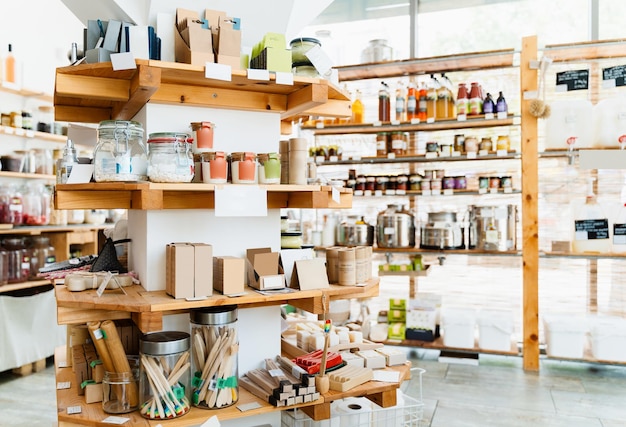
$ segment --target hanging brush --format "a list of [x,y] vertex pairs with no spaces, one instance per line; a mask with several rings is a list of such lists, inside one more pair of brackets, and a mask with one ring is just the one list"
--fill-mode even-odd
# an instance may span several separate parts
[[541,75],[540,77],[539,88],[540,96],[536,99],[532,100],[529,107],[529,113],[538,118],[548,118],[551,113],[551,109],[549,105],[545,102],[545,79],[548,68],[552,62],[552,59],[544,56],[540,62],[539,70]]

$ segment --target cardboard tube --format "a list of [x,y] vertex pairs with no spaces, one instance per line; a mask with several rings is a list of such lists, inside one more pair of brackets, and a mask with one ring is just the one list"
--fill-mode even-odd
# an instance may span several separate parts
[[[100,328],[104,332],[105,336],[104,340],[114,367],[114,372],[121,373],[128,372],[133,377],[132,371],[120,339],[114,322],[110,320],[106,320],[100,323]],[[136,382],[130,382],[128,386],[129,388],[129,402],[132,407],[136,407],[138,402],[137,386]]]
[[88,330],[97,352],[105,370],[105,371],[114,372],[114,367],[107,347],[102,335],[103,334],[99,332],[101,323],[98,321],[94,321],[86,323]]

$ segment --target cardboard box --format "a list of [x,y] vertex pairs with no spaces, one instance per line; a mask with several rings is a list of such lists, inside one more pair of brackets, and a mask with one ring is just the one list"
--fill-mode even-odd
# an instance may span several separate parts
[[405,333],[406,327],[404,323],[389,323],[388,330],[388,339],[391,340],[404,340],[405,338]]
[[219,55],[239,57],[241,52],[241,40],[240,19],[232,17],[220,16],[219,24],[219,28],[215,52]]
[[296,260],[291,279],[290,287],[293,288],[303,290],[320,289],[329,288],[329,283],[326,268],[325,260],[321,258]]
[[257,69],[266,69],[275,72],[292,72],[292,59],[291,50],[281,48],[267,47],[262,49],[258,55],[253,57],[250,62],[250,68]]
[[166,246],[166,293],[176,298],[200,298],[212,295],[213,283],[213,279],[212,246],[204,243],[171,243]]
[[279,261],[281,255],[277,252],[272,252],[270,248],[257,248],[253,249],[248,249],[246,253],[249,286],[260,290],[281,289],[285,287],[285,277],[283,269]]
[[213,46],[211,30],[207,27],[204,27],[202,22],[196,12],[180,8],[176,9],[176,29],[174,32],[174,40],[175,58],[176,62],[186,63],[199,66],[204,66],[206,62],[215,63],[215,57],[213,51]]
[[224,295],[239,295],[244,293],[246,272],[246,261],[244,258],[240,258],[229,256],[213,257],[213,285],[214,289],[220,292]]
[[406,310],[407,308],[407,301],[404,299],[396,299],[392,298],[390,299],[389,300],[389,309],[392,310]]
[[389,310],[387,316],[387,322],[390,323],[405,323],[407,318],[406,315],[407,312],[404,310],[399,310],[395,309],[393,310]]
[[230,65],[233,71],[234,70],[238,70],[243,69],[241,62],[241,57],[239,56],[233,56],[217,54],[217,63],[221,64]]

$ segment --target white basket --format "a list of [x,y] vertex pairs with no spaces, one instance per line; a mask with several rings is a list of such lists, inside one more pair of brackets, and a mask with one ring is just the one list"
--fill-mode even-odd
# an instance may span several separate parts
[[417,383],[417,399],[404,394],[401,389],[397,389],[397,403],[394,407],[383,408],[364,397],[341,399],[331,403],[330,419],[318,421],[312,419],[298,408],[282,411],[281,416],[281,427],[426,427],[429,423],[423,420],[424,407],[422,393],[422,377],[426,371],[421,368],[416,367],[411,368],[412,376],[417,375],[415,379]]

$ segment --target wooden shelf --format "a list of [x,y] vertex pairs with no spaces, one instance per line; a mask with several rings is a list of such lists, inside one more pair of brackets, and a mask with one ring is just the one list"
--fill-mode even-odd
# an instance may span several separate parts
[[485,256],[521,256],[521,251],[488,251],[476,249],[444,249],[440,250],[436,249],[408,248],[378,248],[376,247],[372,249],[374,253],[395,253],[418,254],[428,254],[451,255]]
[[244,296],[230,297],[216,293],[204,300],[190,301],[172,298],[163,291],[147,291],[138,284],[124,288],[125,293],[118,289],[107,291],[99,298],[94,290],[75,292],[68,291],[64,285],[55,286],[59,324],[72,324],[107,318],[116,319],[132,317],[137,325],[143,332],[147,332],[161,329],[163,315],[187,311],[197,308],[216,306],[234,305],[249,307],[289,304],[316,314],[328,312],[331,299],[366,298],[377,296],[379,291],[379,279],[375,277],[362,286],[346,286],[332,285],[327,289],[322,289],[265,295],[248,287]]
[[462,121],[456,120],[444,120],[431,123],[416,123],[404,122],[397,124],[393,124],[386,122],[381,125],[371,123],[367,124],[350,124],[324,125],[323,127],[309,126],[303,126],[302,130],[311,130],[317,135],[361,134],[373,134],[381,132],[390,132],[399,131],[403,132],[455,130],[495,127],[511,126],[520,124],[520,118],[509,113],[509,117],[505,119],[486,119],[482,116],[470,117],[466,120]]
[[[251,188],[251,185],[228,184],[220,185],[197,183],[164,184],[145,182],[135,183],[99,183],[77,184],[60,184],[55,187],[55,208],[60,209],[126,209],[149,210],[176,209],[215,209],[215,191],[240,186]],[[257,187],[267,191],[267,209],[292,208],[317,209],[324,208],[351,208],[352,191],[348,189],[339,189],[339,203],[332,199],[332,187],[317,185],[258,185]]]
[[500,50],[434,57],[411,59],[394,61],[342,66],[337,67],[340,82],[369,79],[387,78],[391,77],[461,71],[480,70],[511,67],[515,66],[517,52],[511,50]]
[[456,196],[483,196],[487,197],[493,195],[506,195],[521,194],[521,190],[513,190],[505,193],[501,188],[496,192],[492,192],[490,191],[485,193],[474,190],[464,190],[458,189],[448,193],[443,190],[438,193],[430,194],[425,194],[421,191],[414,190],[410,190],[403,194],[374,194],[366,196],[364,195],[354,195],[353,201],[369,199],[371,197],[436,197],[443,196],[441,197]]
[[539,257],[546,258],[566,258],[589,259],[612,259],[617,260],[622,259],[626,260],[626,253],[598,253],[594,252],[584,253],[560,252],[542,252]]
[[[194,407],[186,414],[178,418],[163,420],[148,420],[142,417],[138,411],[119,415],[130,419],[129,424],[135,426],[155,426],[161,424],[177,427],[200,425],[213,415],[217,415],[220,421],[229,420],[258,415],[294,408],[300,408],[315,420],[327,419],[330,414],[330,403],[335,400],[347,397],[358,396],[364,396],[385,408],[396,405],[396,390],[402,382],[410,377],[410,363],[384,369],[400,372],[400,383],[393,383],[370,381],[345,392],[330,391],[324,394],[315,402],[278,408],[254,396],[243,388],[239,386],[239,399],[237,403],[227,408],[215,410],[207,410]],[[101,403],[86,404],[83,396],[78,395],[75,376],[70,367],[66,367],[65,347],[59,347],[55,352],[55,370],[57,382],[70,382],[70,388],[56,391],[58,405],[58,421],[70,425],[77,425],[99,427],[106,427],[111,425],[102,421],[110,415],[103,412]],[[238,405],[244,405],[250,403],[257,403],[260,407],[243,412],[238,409]],[[80,414],[67,415],[67,407],[80,406],[82,411]]]
[[345,159],[334,161],[330,161],[316,162],[318,166],[350,165],[369,164],[408,163],[428,163],[441,162],[464,161],[497,160],[519,159],[522,153],[511,151],[501,155],[496,152],[490,152],[484,155],[477,155],[474,157],[468,157],[466,153],[458,156],[430,157],[423,155],[411,155],[392,157],[394,158],[373,156],[371,157],[364,157],[357,159]]
[[421,277],[428,276],[431,265],[426,263],[424,270],[414,271],[388,271],[378,270],[377,274],[379,277],[390,276]]
[[200,106],[239,110],[280,113],[282,121],[305,115],[320,115],[338,117],[347,117],[351,116],[349,95],[326,80],[295,76],[292,85],[276,83],[275,74],[270,73],[270,81],[248,79],[246,70],[233,70],[230,82],[205,77],[205,67],[179,63],[149,60],[136,60],[137,69],[114,71],[110,62],[63,67],[57,69],[54,99],[56,120],[93,123],[111,119],[130,120],[149,101],[166,104]]
[[47,280],[36,280],[32,281],[2,285],[0,285],[0,294],[1,294],[17,290],[34,288],[52,284]]
[[[113,227],[113,224],[105,224],[98,225],[90,224],[53,225],[39,226],[16,226],[9,228],[0,228],[0,235],[11,235],[15,234],[24,235],[38,235],[48,233],[70,232],[81,231],[103,230],[104,229]],[[1,225],[10,225],[8,224],[0,224]]]
[[433,341],[407,340],[389,340],[382,342],[385,345],[394,346],[415,347],[427,349],[461,352],[468,352],[490,354],[514,356],[519,356],[520,352],[516,343],[511,342],[511,349],[508,351],[499,351],[479,348],[477,342],[473,348],[466,348],[448,347],[444,345],[442,336]]
[[36,180],[55,181],[57,176],[52,175],[32,173],[16,172],[4,171],[0,171],[0,178],[17,179],[29,179]]
[[52,95],[42,92],[19,87],[18,85],[6,82],[2,82],[0,85],[0,91],[3,92],[25,97],[30,97],[39,99],[46,102],[52,102]]

